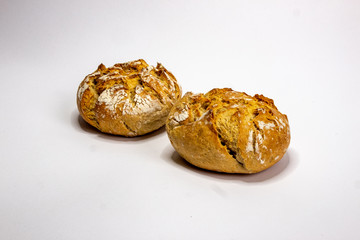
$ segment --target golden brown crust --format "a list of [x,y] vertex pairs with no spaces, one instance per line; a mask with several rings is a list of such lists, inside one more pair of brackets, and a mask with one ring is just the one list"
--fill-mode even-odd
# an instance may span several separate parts
[[131,137],[145,134],[155,130],[164,125],[168,114],[171,108],[174,104],[181,96],[181,89],[174,76],[159,63],[154,67],[147,64],[144,60],[140,60],[123,63],[118,63],[111,67],[107,68],[102,64],[91,74],[87,75],[78,88],[77,97],[77,104],[80,114],[84,120],[101,131],[107,133]]
[[254,173],[262,171],[272,166],[282,158],[290,144],[290,131],[287,116],[279,112],[274,104],[273,100],[260,95],[250,96],[245,93],[237,92],[227,88],[222,89],[214,89],[206,94],[200,94],[186,93],[182,99],[178,101],[171,111],[166,123],[166,128],[170,141],[178,153],[186,160],[194,165],[205,169],[222,172],[235,173]]

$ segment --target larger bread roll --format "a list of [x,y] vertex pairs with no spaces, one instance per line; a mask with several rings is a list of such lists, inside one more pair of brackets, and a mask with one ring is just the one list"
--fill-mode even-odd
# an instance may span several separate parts
[[80,114],[84,120],[101,131],[107,133],[131,137],[145,134],[155,130],[163,126],[170,110],[174,104],[181,96],[181,89],[174,76],[159,63],[154,67],[147,64],[144,60],[140,60],[124,63],[120,63],[108,68],[101,64],[96,71],[86,76],[79,86],[77,94],[77,104]]
[[282,158],[290,144],[290,132],[287,116],[279,112],[272,100],[261,95],[250,96],[244,93],[226,89],[214,89],[205,94],[194,94],[189,92],[172,108],[166,123],[166,129],[170,140],[174,148],[185,160],[198,167],[219,172],[236,173],[254,173],[262,171],[272,166]]

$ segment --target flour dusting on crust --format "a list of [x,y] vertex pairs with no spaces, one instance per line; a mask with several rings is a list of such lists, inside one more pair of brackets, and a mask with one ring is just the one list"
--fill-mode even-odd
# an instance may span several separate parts
[[271,122],[270,123],[266,123],[262,121],[258,121],[258,124],[259,128],[263,130],[264,129],[270,129],[276,126],[275,125],[275,124]]
[[134,107],[129,113],[130,114],[138,114],[155,112],[156,111],[161,110],[161,105],[157,99],[152,99],[150,95],[143,95],[135,94],[134,99],[135,106]]
[[90,87],[89,84],[90,78],[96,77],[101,75],[99,71],[95,71],[94,73],[87,75],[83,82],[83,83],[79,89],[78,88],[78,92],[77,96],[79,100],[80,99],[82,98],[85,91]]
[[89,88],[88,81],[85,81],[78,90],[78,99],[81,99],[85,91]]
[[100,95],[98,99],[98,103],[101,104],[105,104],[105,108],[110,111],[111,115],[114,116],[116,115],[117,104],[118,106],[127,96],[127,94],[125,90],[121,88],[125,87],[122,85],[116,85],[112,87],[103,91]]
[[175,112],[174,115],[174,120],[178,122],[181,122],[185,120],[189,117],[188,108],[187,104],[186,106],[185,104],[185,108],[180,111],[182,112]]
[[246,152],[249,152],[254,151],[253,146],[253,130],[250,130],[248,138],[248,142],[246,148]]

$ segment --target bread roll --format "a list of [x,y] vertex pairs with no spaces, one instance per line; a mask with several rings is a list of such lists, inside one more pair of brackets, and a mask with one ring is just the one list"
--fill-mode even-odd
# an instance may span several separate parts
[[181,96],[181,89],[174,76],[159,63],[154,67],[147,64],[144,60],[140,60],[123,63],[119,63],[107,68],[101,63],[96,71],[86,76],[79,86],[77,94],[77,104],[80,114],[84,120],[101,131],[107,133],[130,137],[142,135],[158,129],[164,125],[169,112],[173,105]]
[[290,144],[290,133],[288,120],[286,115],[280,113],[272,100],[261,95],[250,96],[245,93],[234,91],[228,88],[214,89],[205,94],[194,94],[190,92],[186,93],[182,99],[178,101],[171,111],[166,123],[167,134],[174,148],[185,160],[198,167],[214,171],[230,173],[244,173],[248,174],[262,171],[272,166],[282,158]]

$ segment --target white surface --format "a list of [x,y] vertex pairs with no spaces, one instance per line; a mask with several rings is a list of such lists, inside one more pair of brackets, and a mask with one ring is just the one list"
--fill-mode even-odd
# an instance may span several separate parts
[[[2,0],[0,4],[0,63],[1,77],[0,111],[0,240],[79,239],[339,239],[360,239],[360,158],[358,154],[359,137],[360,15],[360,1],[188,1],[34,1],[18,1]],[[284,158],[270,170],[250,176],[218,174],[196,169],[185,163],[173,150],[163,129],[144,137],[129,139],[101,134],[83,122],[79,117],[75,102],[76,90],[82,79],[102,62],[106,65],[138,59],[143,58],[151,64],[161,63],[177,77],[184,91],[205,92],[215,87],[228,87],[251,94],[260,93],[274,99],[280,111],[289,116],[292,138],[290,147]]]

